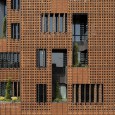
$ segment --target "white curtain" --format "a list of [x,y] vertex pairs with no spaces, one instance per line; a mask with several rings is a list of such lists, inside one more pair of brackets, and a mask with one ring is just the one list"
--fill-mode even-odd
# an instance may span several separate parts
[[62,99],[66,99],[67,98],[66,93],[66,85],[60,85],[60,93],[62,97]]

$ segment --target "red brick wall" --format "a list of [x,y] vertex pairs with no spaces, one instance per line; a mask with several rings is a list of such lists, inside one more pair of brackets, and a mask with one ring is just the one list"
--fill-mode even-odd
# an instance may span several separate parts
[[7,40],[5,39],[0,39],[0,52],[6,52],[7,50]]
[[76,84],[82,84],[89,83],[90,82],[89,75],[89,69],[86,67],[82,68],[84,67],[73,67],[72,70],[72,83],[74,84],[78,83]]
[[0,115],[21,115],[21,104],[19,103],[0,103]]

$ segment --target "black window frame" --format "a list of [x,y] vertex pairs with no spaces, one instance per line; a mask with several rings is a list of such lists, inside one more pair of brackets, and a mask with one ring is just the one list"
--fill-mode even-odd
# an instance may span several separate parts
[[[80,41],[83,41],[82,37],[87,37],[87,41],[88,39],[88,32],[86,36],[85,34],[85,31],[89,32],[88,31],[88,14],[86,13],[82,14],[76,13],[78,14],[74,13],[73,14],[73,20],[72,18],[73,22],[74,31],[73,32],[74,42],[75,40],[76,42],[75,37],[78,36],[80,37]],[[75,28],[76,24],[80,24],[80,34],[76,34],[75,30],[77,30]],[[83,18],[86,18],[86,22],[84,21],[85,22],[81,22],[85,19]],[[76,20],[75,21],[75,19],[76,19]]]
[[45,84],[36,84],[36,102],[39,103],[46,103],[47,101],[47,85]]
[[[0,69],[3,68],[19,68],[20,66],[20,62],[19,61],[20,57],[20,53],[16,52],[0,52]],[[15,56],[16,54],[16,58]],[[5,58],[4,59],[4,57],[5,57]]]
[[[73,98],[72,101],[76,103],[82,103],[80,104],[85,103],[98,103],[102,104],[104,102],[103,95],[104,91],[103,93],[104,88],[103,90],[103,84],[77,84],[73,84],[72,87],[73,92],[72,90],[73,95],[72,93]],[[76,94],[74,91],[74,86],[76,86]],[[74,95],[76,98],[76,100],[74,100]],[[79,97],[79,92],[80,94],[81,97]],[[80,85],[81,85],[81,87],[79,90]],[[99,92],[99,88],[101,88],[100,90]],[[103,99],[100,101],[98,100]],[[101,95],[102,97],[99,96]],[[80,90],[80,92],[78,91]],[[96,96],[95,94],[96,92]],[[100,92],[101,94],[99,94]],[[96,101],[95,99],[96,97]]]
[[[11,23],[11,39],[15,39],[19,40],[20,38],[20,23]],[[16,32],[16,30],[17,30],[17,31]]]
[[[13,96],[19,97],[20,95],[20,81],[13,81],[15,82],[11,81],[11,88],[10,95]],[[1,96],[5,96],[5,92],[7,83],[5,80],[4,82],[0,82],[0,94]]]
[[[11,9],[15,10],[19,10],[20,8],[20,0],[11,0]],[[17,2],[18,2],[18,3],[17,4]]]
[[[56,32],[62,33],[66,33],[67,31],[67,13],[51,13],[47,14],[49,13],[43,13],[45,14],[41,14],[41,32],[47,33],[48,32],[53,33],[51,32],[55,33],[53,32],[58,33]],[[62,19],[62,21],[61,21],[59,17],[63,18]],[[62,26],[59,25],[62,23]],[[65,20],[64,18],[65,15]]]

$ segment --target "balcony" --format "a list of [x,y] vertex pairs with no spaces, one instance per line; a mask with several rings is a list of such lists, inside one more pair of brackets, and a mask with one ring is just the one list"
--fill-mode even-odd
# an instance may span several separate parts
[[73,26],[72,24],[73,31],[72,29],[73,33],[73,66],[76,67],[87,67],[88,63],[88,31],[87,27],[88,29],[87,19],[87,15],[85,14],[73,14]]
[[67,50],[65,49],[56,49],[52,50],[52,100],[55,102],[63,102],[67,101]]
[[53,69],[52,72],[53,80],[54,82],[58,81],[58,83],[67,83],[66,71],[66,67],[56,67],[56,64],[54,64],[52,65]]

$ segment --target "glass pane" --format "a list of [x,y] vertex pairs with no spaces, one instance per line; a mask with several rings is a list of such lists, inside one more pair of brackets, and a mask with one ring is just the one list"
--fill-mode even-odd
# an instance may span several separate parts
[[56,14],[55,17],[55,32],[58,32],[58,14]]
[[94,84],[91,84],[91,102],[94,102]]
[[52,63],[57,65],[55,66],[57,67],[63,67],[64,66],[63,63],[63,53],[52,53]]
[[75,28],[74,33],[75,31],[74,35],[80,35],[80,24],[75,24]]
[[79,100],[79,85],[77,83],[76,88],[76,102],[80,101]]
[[46,50],[40,50],[39,53],[39,66],[41,67],[45,67],[46,65]]
[[12,8],[16,9],[16,0],[13,0],[13,5],[14,7]]
[[12,68],[13,66],[13,53],[11,53],[11,59],[10,62]]
[[18,24],[16,24],[16,39],[18,39]]
[[39,84],[39,95],[38,93],[39,97],[39,102],[43,102],[43,84]]
[[19,5],[18,1],[19,0],[16,0],[16,9],[18,9],[18,3]]
[[48,32],[48,15],[46,14],[45,16],[44,27],[45,30],[43,31]]
[[50,15],[50,32],[53,32],[53,15]]
[[78,52],[78,64],[80,64],[80,52]]
[[73,41],[80,41],[80,36],[73,36]]
[[43,51],[40,51],[40,66],[43,66]]
[[60,17],[60,32],[63,32],[63,14],[61,14]]
[[81,102],[84,102],[84,84],[82,84],[81,87]]
[[86,102],[89,102],[89,86],[90,85],[86,84]]
[[16,39],[16,24],[14,24],[14,39]]

